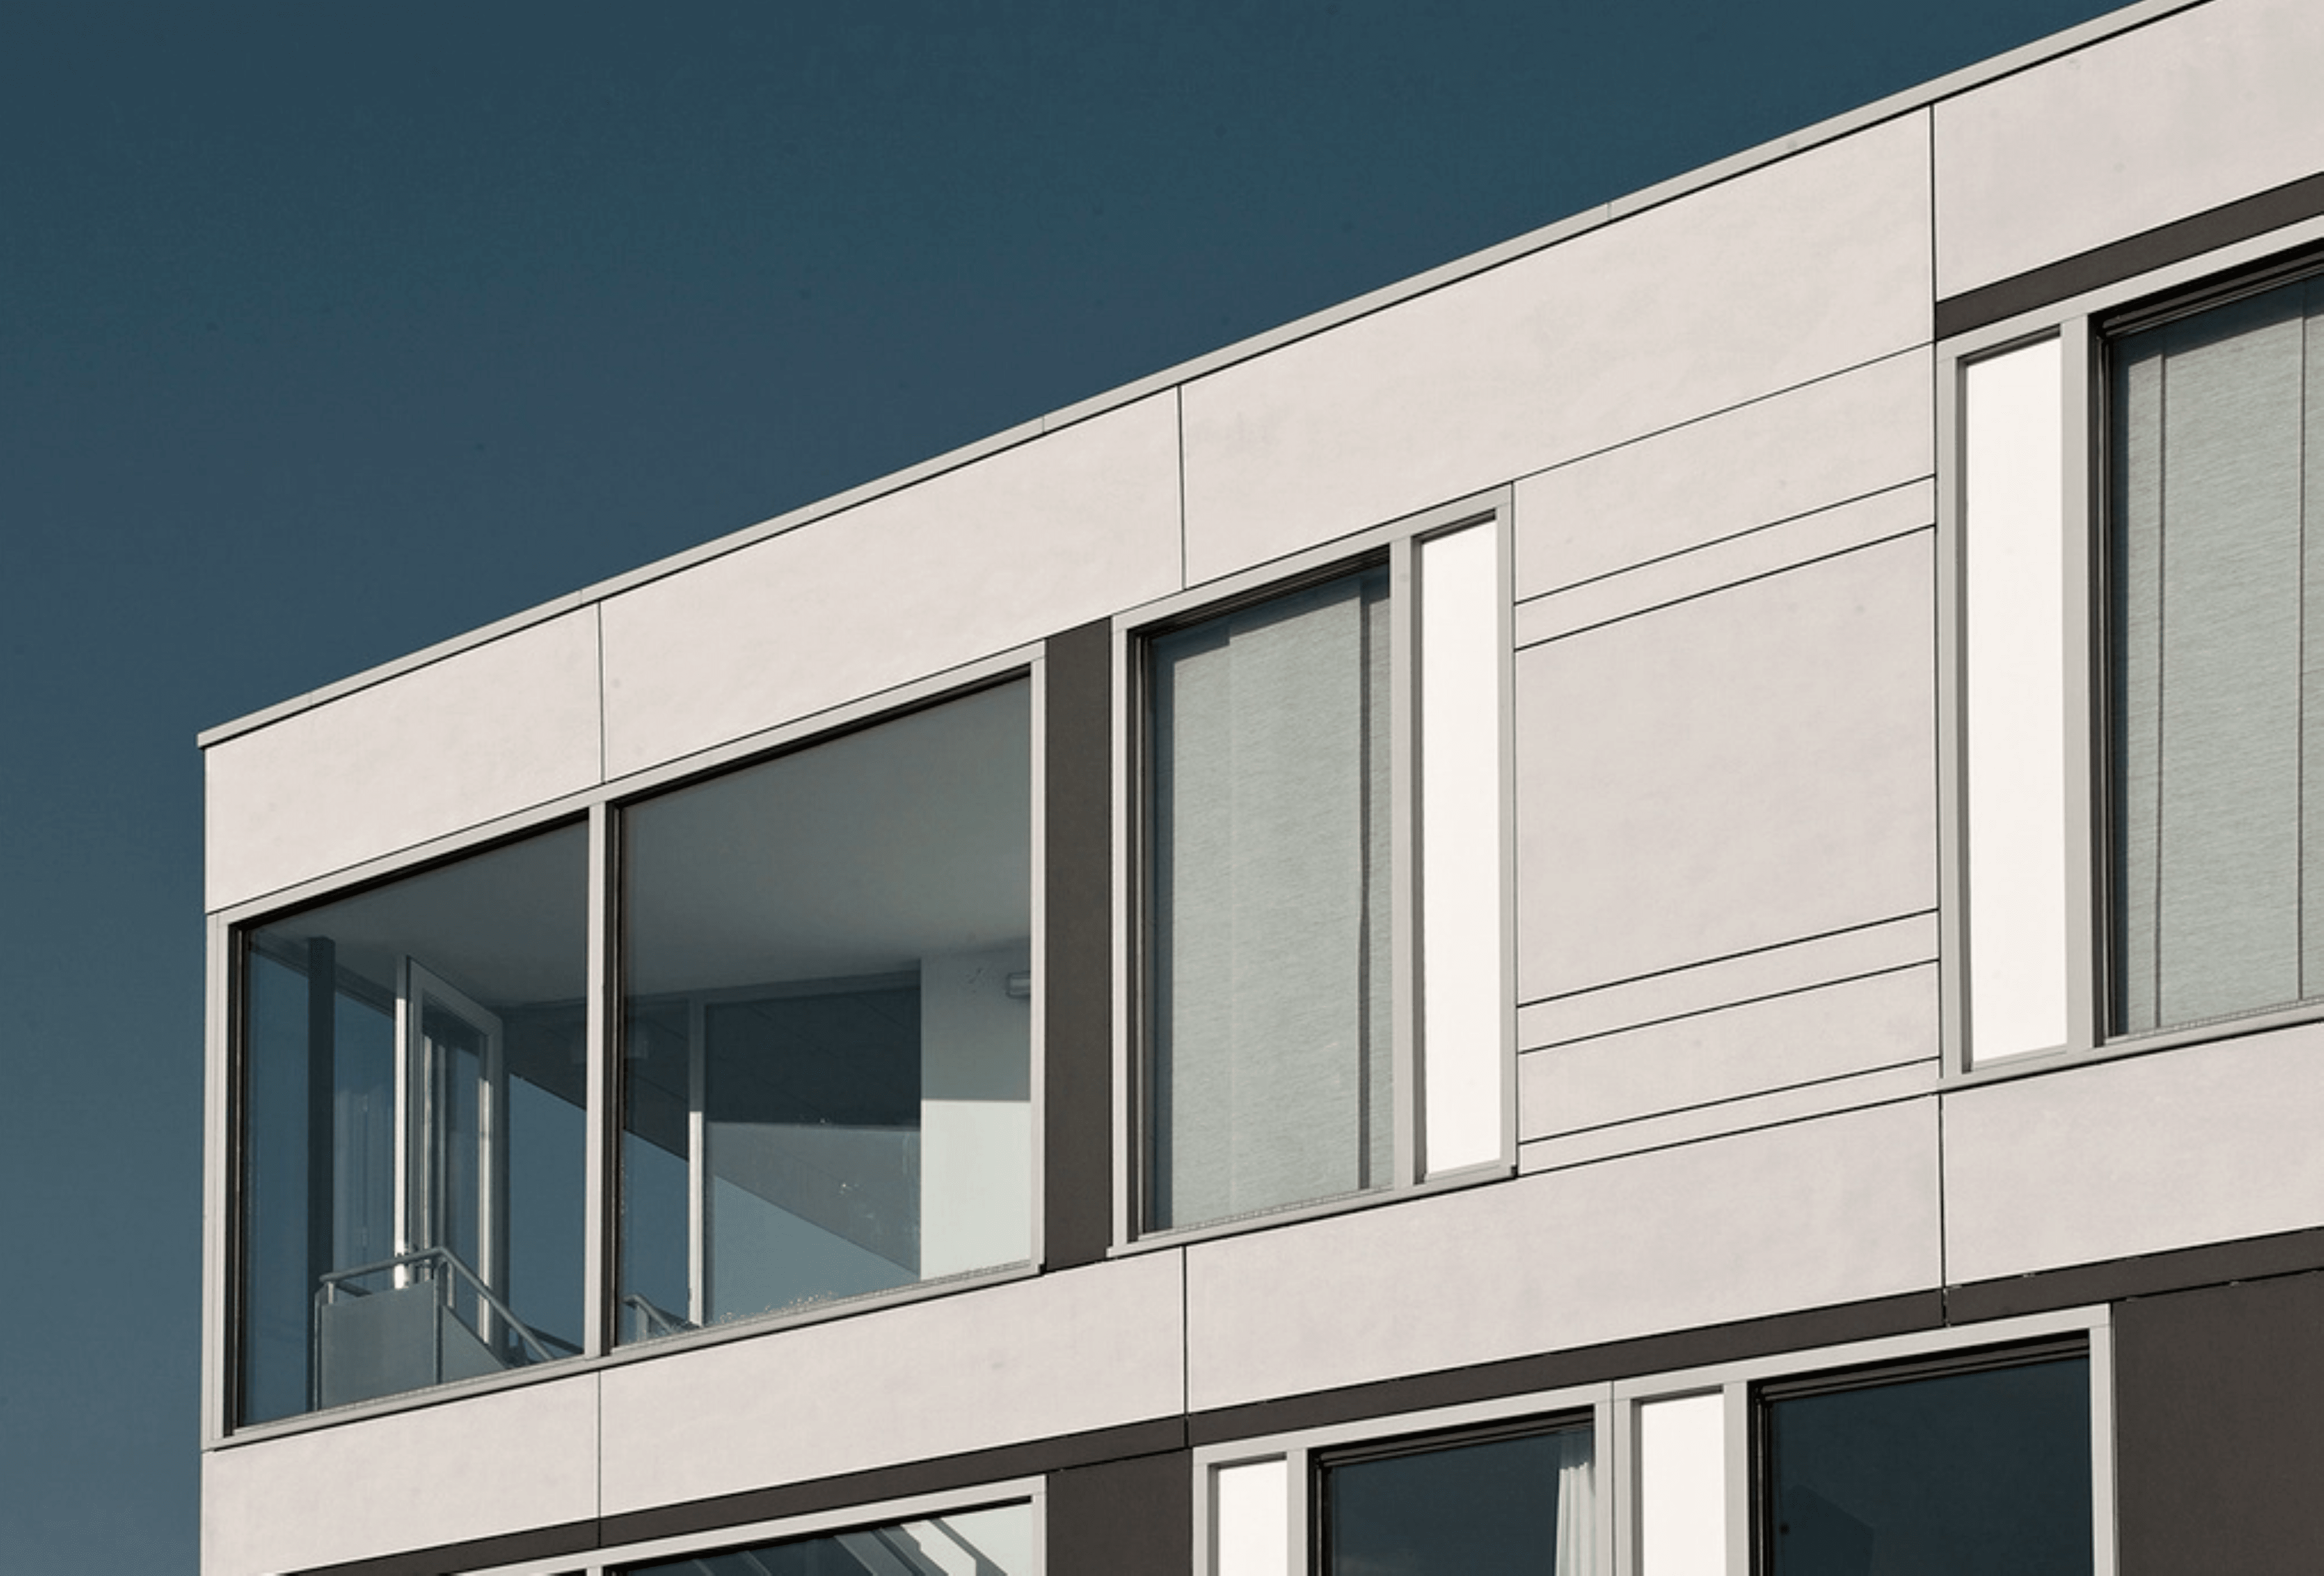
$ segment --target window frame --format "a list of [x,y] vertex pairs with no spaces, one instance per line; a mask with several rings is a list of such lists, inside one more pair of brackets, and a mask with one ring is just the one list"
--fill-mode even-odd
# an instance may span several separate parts
[[1317,1457],[1330,1451],[1536,1420],[1550,1426],[1589,1419],[1595,1441],[1597,1543],[1594,1576],[1651,1576],[1643,1561],[1641,1409],[1663,1402],[1717,1398],[1720,1410],[1722,1570],[1733,1576],[1755,1571],[1762,1494],[1759,1422],[1761,1389],[1860,1371],[1876,1383],[1879,1369],[1978,1367],[1980,1355],[2048,1343],[2079,1343],[2088,1359],[2091,1483],[2092,1576],[2117,1576],[2111,1308],[2098,1304],[1615,1378],[1607,1381],[1200,1445],[1192,1453],[1194,1576],[1222,1576],[1213,1526],[1217,1474],[1224,1469],[1280,1461],[1285,1464],[1286,1539],[1283,1570],[1290,1576],[1308,1576],[1314,1571]]
[[[299,1433],[581,1373],[1032,1276],[1045,1265],[1046,944],[1046,643],[1033,642],[880,692],[212,912],[208,920],[202,1442],[204,1450]],[[622,810],[626,806],[984,690],[1025,681],[1031,723],[1027,762],[1031,822],[1028,917],[1031,940],[1029,1168],[1031,1252],[1026,1261],[706,1327],[644,1342],[616,1341],[618,1197],[622,998],[620,886]],[[586,1042],[582,1268],[586,1308],[580,1355],[257,1423],[240,1419],[245,1077],[248,1062],[244,960],[250,934],[296,911],[340,900],[565,825],[583,826],[587,846]],[[540,1569],[572,1570],[569,1559]]]
[[[2324,1020],[2324,1001],[2252,1011],[2198,1024],[2122,1035],[2107,1029],[2108,936],[2113,917],[2105,879],[2108,757],[2104,719],[2109,695],[2103,607],[2107,581],[2107,403],[2108,334],[2125,316],[2201,310],[2247,288],[2264,288],[2273,271],[2302,260],[2324,263],[2324,218],[2310,219],[2068,297],[1939,341],[1935,346],[1938,512],[1938,661],[1941,1079],[1949,1086],[1994,1081]],[[1969,456],[1967,382],[1972,367],[2047,342],[2059,347],[2057,438],[2061,457],[2056,510],[2062,564],[2060,634],[2064,801],[2060,810],[2066,1033],[2053,1044],[1977,1055],[1971,983],[1976,940],[1969,874],[1969,703],[1965,625],[1969,615],[1965,551]]]
[[[1401,517],[1125,610],[1113,617],[1113,1257],[1325,1216],[1513,1175],[1517,1166],[1513,616],[1514,488],[1504,486]],[[1146,1225],[1148,1028],[1148,747],[1151,722],[1148,653],[1155,638],[1380,563],[1387,565],[1391,641],[1389,665],[1391,819],[1393,1153],[1391,1182],[1367,1191],[1188,1226]],[[1492,533],[1496,739],[1498,991],[1499,1154],[1432,1176],[1424,1168],[1420,1088],[1425,1064],[1421,1022],[1420,758],[1418,744],[1419,545],[1472,528]]]

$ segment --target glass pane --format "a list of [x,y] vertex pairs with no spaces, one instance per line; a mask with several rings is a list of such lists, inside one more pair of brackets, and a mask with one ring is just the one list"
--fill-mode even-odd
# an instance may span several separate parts
[[1868,1576],[1885,1571],[2007,1571],[2015,1576],[2083,1576],[2093,1569],[2088,1360],[2077,1358],[1939,1376],[1768,1401],[1766,1405],[1767,1516],[1763,1540],[1771,1576]]
[[1592,1440],[1587,1428],[1443,1444],[1398,1454],[1328,1463],[1322,1475],[1324,1569],[1332,1576],[1462,1576],[1484,1571],[1545,1576],[1592,1576],[1595,1544]]
[[540,835],[264,924],[245,933],[241,1231],[240,1421],[259,1422],[577,1353],[583,1323],[586,834],[577,825]]
[[1389,1184],[1393,1162],[1392,1034],[1389,1018],[1392,925],[1388,583],[1384,568],[1333,580],[1156,639],[1150,650],[1148,1224],[1189,1226]]
[[784,1541],[625,1568],[627,1576],[1031,1576],[1033,1525],[1029,1507],[1021,1504],[950,1513],[904,1523]]
[[1971,1056],[1978,1062],[2056,1048],[2069,1037],[2068,828],[2065,594],[2068,537],[2063,520],[2061,351],[2054,337],[1968,364],[1963,376],[1963,654]]
[[1026,1260],[1031,1250],[1029,685],[1018,681],[643,802],[624,816],[625,1012],[620,1333],[628,1341]]
[[2311,684],[2303,631],[2320,586],[2305,530],[2309,371],[2322,292],[2309,280],[2125,336],[2113,348],[2112,604],[2111,1028],[2125,1034],[2201,1021],[2324,995],[2306,964],[2303,935],[2308,806],[2324,802],[2307,781],[2308,716],[2324,699],[2324,671]]

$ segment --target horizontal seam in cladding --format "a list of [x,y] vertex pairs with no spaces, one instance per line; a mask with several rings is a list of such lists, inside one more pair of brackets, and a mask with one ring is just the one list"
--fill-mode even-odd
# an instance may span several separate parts
[[[1732,963],[1797,948],[1807,948],[1849,936],[1935,917],[1937,911],[1933,907],[1915,909],[1874,920],[1683,963],[1517,1002],[1518,1010],[1582,1000],[1601,993],[1656,980],[1665,980]],[[1936,959],[1932,951],[1927,958],[1910,959],[1907,964],[1883,965],[1880,971]]]
[[1933,957],[1907,961],[1805,982],[1748,996],[1722,1000],[1655,1017],[1623,1022],[1613,1027],[1519,1047],[1519,1059],[1617,1036],[1865,981],[1934,966],[1938,960]]
[[1577,623],[1538,637],[1514,648],[1522,652],[1583,633],[1593,631],[1862,551],[1910,539],[1934,530],[1934,520],[1894,530],[1706,586],[1674,594],[1585,622]]
[[1934,472],[1914,475],[1864,492],[1835,499],[1614,568],[1516,599],[1511,605],[1517,612],[1589,588],[1738,543],[1757,535],[1861,505],[1933,483]]
[[1711,1132],[1646,1143],[1612,1154],[1545,1166],[1529,1171],[1520,1170],[1516,1180],[1519,1181],[1642,1156],[1683,1149],[1744,1135],[1766,1132],[1884,1108],[1937,1101],[1941,1092],[1933,1085],[1928,1089],[1869,1100],[1855,1104],[1781,1117]]
[[[1648,1111],[1520,1139],[1520,1152],[1528,1147],[1561,1143],[1594,1134],[1609,1133],[1657,1120],[1739,1106],[1748,1102],[1874,1077],[1925,1064],[1940,1064],[1941,1056],[1933,1053],[1772,1086]],[[1938,1092],[1934,1083],[1927,1092]]]

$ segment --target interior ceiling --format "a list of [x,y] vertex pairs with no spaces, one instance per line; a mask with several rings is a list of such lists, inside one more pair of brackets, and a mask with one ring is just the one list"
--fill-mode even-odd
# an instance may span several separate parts
[[[640,803],[624,819],[625,906],[631,991],[651,994],[903,971],[929,954],[1027,941],[1030,927],[1030,684],[1019,680]],[[408,953],[482,1003],[496,1008],[578,1000],[586,992],[586,831],[577,825],[541,834],[267,925],[265,935],[291,941],[327,934],[339,946],[339,963],[392,992],[398,959]]]

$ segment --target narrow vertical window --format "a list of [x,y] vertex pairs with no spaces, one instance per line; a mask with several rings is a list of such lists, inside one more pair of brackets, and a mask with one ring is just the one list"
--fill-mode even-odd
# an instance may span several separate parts
[[1150,829],[1148,1223],[1159,1228],[1201,1224],[1388,1185],[1394,1168],[1392,766],[1388,704],[1391,641],[1387,570],[1378,567],[1314,585],[1157,637],[1149,649],[1148,825]]
[[1726,1523],[1727,1462],[1724,1396],[1713,1393],[1641,1403],[1637,1407],[1637,1481],[1639,1554],[1637,1567],[1642,1576],[1723,1576],[1727,1569]]
[[1212,1479],[1213,1542],[1212,1568],[1214,1576],[1290,1576],[1292,1537],[1290,1523],[1288,1463],[1279,1457],[1214,1469]]
[[2070,935],[2068,731],[2065,604],[2069,535],[2063,528],[2061,347],[2054,337],[1970,363],[1963,372],[1962,599],[1969,1049],[1976,1062],[2053,1048],[2069,1040],[2073,948]]

